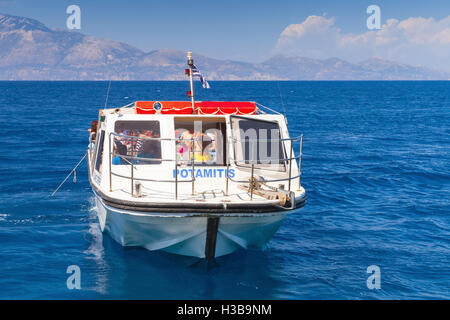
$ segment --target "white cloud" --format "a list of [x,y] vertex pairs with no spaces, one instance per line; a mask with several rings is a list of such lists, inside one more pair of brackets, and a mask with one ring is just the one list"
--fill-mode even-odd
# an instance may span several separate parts
[[290,55],[294,55],[321,58],[326,58],[329,46],[334,47],[338,44],[336,42],[340,35],[340,30],[334,26],[335,21],[334,18],[328,18],[324,16],[317,16],[313,15],[308,17],[305,21],[300,24],[292,24],[285,28],[278,39],[277,47],[277,51]]
[[285,39],[291,37],[301,37],[307,35],[308,33],[319,34],[323,34],[330,30],[333,26],[335,21],[334,18],[327,18],[323,16],[313,16],[308,17],[303,23],[299,24],[292,24],[285,28],[281,35]]
[[450,16],[439,20],[432,18],[413,17],[400,21],[396,19],[390,19],[386,21],[381,30],[368,31],[360,34],[343,33],[335,24],[335,19],[324,16],[313,16],[309,17],[300,24],[292,24],[286,27],[280,35],[275,49],[277,53],[283,53],[287,55],[304,56],[315,58],[337,57],[355,62],[364,60],[375,56],[409,64],[422,65],[439,69],[450,70]]

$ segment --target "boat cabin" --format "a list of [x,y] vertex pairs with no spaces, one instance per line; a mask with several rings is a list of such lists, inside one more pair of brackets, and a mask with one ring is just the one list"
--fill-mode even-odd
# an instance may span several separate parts
[[203,101],[192,104],[188,101],[138,101],[121,108],[104,109],[100,111],[96,136],[89,149],[89,166],[91,183],[95,192],[101,195],[104,200],[122,204],[125,209],[129,206],[147,208],[192,208],[196,210],[221,210],[226,212],[235,209],[242,213],[243,206],[252,211],[272,210],[274,206],[278,208],[293,208],[298,200],[306,195],[300,181],[301,163],[301,154],[295,155],[294,149],[301,150],[302,136],[290,139],[285,116],[254,102],[235,102]]

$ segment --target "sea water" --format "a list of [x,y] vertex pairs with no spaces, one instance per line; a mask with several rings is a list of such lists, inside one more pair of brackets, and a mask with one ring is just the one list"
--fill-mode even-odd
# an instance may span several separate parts
[[[302,183],[309,195],[308,204],[297,213],[288,216],[282,226],[265,248],[244,250],[219,258],[213,266],[190,258],[138,248],[123,248],[99,230],[85,162],[77,170],[76,183],[70,178],[54,196],[49,196],[85,153],[88,142],[88,129],[102,107],[119,107],[137,100],[186,100],[187,82],[112,82],[109,96],[106,102],[108,82],[0,82],[0,299],[103,299],[114,298],[137,299],[359,299],[450,298],[450,82],[211,82],[212,89],[204,90],[197,82],[195,92],[199,100],[253,100],[287,114],[291,136],[304,134]],[[367,285],[369,265],[380,267],[379,290]],[[78,265],[80,273],[80,290],[67,285],[72,268]]]

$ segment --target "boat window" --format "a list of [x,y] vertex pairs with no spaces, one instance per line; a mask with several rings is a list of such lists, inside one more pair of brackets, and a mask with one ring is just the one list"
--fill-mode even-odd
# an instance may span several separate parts
[[[112,161],[112,165],[130,164],[132,160],[136,164],[161,164],[161,141],[159,140],[160,136],[160,125],[159,121],[115,121],[115,133],[118,133],[127,137],[115,137],[113,146],[114,154]],[[134,157],[132,159],[128,157]]]
[[97,154],[96,161],[95,169],[99,172],[103,171],[102,170],[102,161],[103,153],[104,141],[105,133],[103,129],[101,132],[101,134],[99,140],[99,146],[97,150]]
[[279,126],[277,122],[258,120],[232,116],[231,121],[233,134],[236,165],[250,167],[252,163],[259,168],[264,168],[269,170],[282,171],[286,170],[284,162],[285,156],[281,140],[281,135]]
[[201,119],[197,118],[175,118],[175,133],[177,153],[177,161],[182,165],[191,163],[194,158],[194,165],[222,166],[226,164],[225,160],[226,148],[225,142],[226,132],[225,118],[214,117]]

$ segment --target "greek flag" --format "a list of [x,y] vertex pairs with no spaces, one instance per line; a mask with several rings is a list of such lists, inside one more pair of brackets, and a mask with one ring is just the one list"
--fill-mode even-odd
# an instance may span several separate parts
[[194,65],[193,64],[191,69],[192,71],[192,75],[194,76],[198,76],[202,84],[203,88],[209,89],[210,87],[210,86],[206,79],[201,73],[198,68]]

